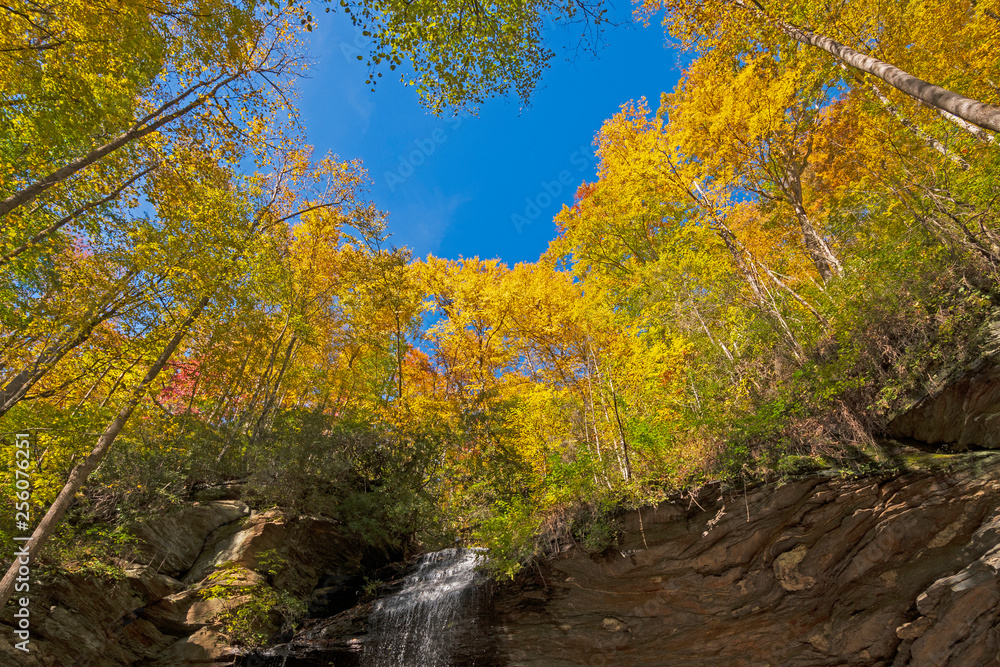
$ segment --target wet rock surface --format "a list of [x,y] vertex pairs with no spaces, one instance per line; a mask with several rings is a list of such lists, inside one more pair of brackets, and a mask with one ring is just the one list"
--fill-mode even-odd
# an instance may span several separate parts
[[492,583],[476,571],[477,550],[446,549],[421,556],[414,564],[381,588],[379,598],[328,618],[310,621],[286,643],[241,658],[238,664],[247,667],[311,667],[315,666],[352,667],[448,667],[452,665],[479,667],[499,667],[507,664],[497,650],[490,611]]

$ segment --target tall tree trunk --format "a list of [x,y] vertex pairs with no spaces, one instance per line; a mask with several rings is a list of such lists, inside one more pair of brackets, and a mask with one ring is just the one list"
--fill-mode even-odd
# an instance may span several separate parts
[[[872,84],[870,87],[876,97],[886,110],[899,122],[928,146],[948,158],[963,170],[969,169],[969,163],[959,156],[951,152],[937,139],[929,134],[904,115],[876,85]],[[950,114],[947,115],[959,123],[971,127],[975,127]],[[988,136],[986,132],[978,128],[974,128]],[[937,109],[940,114],[947,114],[947,112]]]
[[78,208],[33,236],[17,248],[12,250],[0,258],[0,267],[8,263],[27,250],[43,241],[67,224],[92,209],[107,203],[113,200],[134,183],[160,166],[161,162],[157,161],[126,181],[120,186],[104,197],[86,204]]
[[[0,217],[4,216],[19,207],[34,200],[48,189],[76,173],[94,164],[99,160],[133,142],[157,131],[164,126],[205,104],[210,99],[214,98],[224,86],[245,75],[245,71],[241,70],[228,76],[220,75],[208,81],[200,82],[162,105],[156,110],[110,141],[19,190],[0,202]],[[171,109],[182,103],[192,95],[195,99],[175,111],[166,113]],[[209,87],[206,93],[199,94],[199,90]]]
[[678,170],[668,158],[668,163],[686,194],[708,214],[712,221],[712,228],[723,242],[729,252],[735,266],[753,293],[755,301],[768,317],[783,333],[796,360],[800,362],[804,359],[804,351],[757,271],[757,262],[750,252],[739,241],[716,210],[696,180],[690,188],[679,179]]
[[[240,437],[252,416],[251,412],[254,408],[254,404],[264,391],[271,378],[271,374],[285,334],[289,326],[290,316],[286,315],[286,320],[278,338],[273,343],[267,367],[258,380],[256,387],[238,420],[235,427],[230,432],[216,459],[216,465],[220,464],[226,454],[236,439]],[[250,443],[255,434],[246,441]]]
[[781,188],[788,202],[792,207],[801,229],[804,243],[812,261],[824,282],[828,282],[835,276],[840,275],[842,267],[832,250],[813,225],[804,206],[802,197],[800,172],[802,167],[788,162],[784,168],[784,172],[780,181]]
[[756,263],[775,284],[789,295],[794,300],[809,311],[824,327],[829,328],[829,321],[821,314],[808,302],[783,281],[763,262],[757,261]]
[[281,368],[275,378],[273,388],[266,393],[261,413],[256,423],[253,435],[250,440],[251,445],[256,444],[258,442],[268,416],[276,404],[277,395],[285,373],[292,357],[297,341],[298,343],[297,335],[293,333],[288,344]]
[[727,247],[735,264],[753,293],[757,304],[784,335],[795,358],[801,362],[804,358],[804,351],[777,305],[771,294],[757,272],[757,261],[746,251],[726,225],[717,219],[716,224],[716,231]]
[[618,406],[618,396],[613,382],[609,376],[608,380],[611,391],[611,397],[616,421],[622,448],[624,463],[624,476],[626,482],[631,481],[632,475],[632,471],[630,457],[628,449],[628,444]]
[[[231,380],[227,385],[222,395],[218,400],[212,412],[207,421],[208,424],[213,424],[218,427],[221,423],[217,422],[217,418],[221,419],[224,414],[224,410],[226,403],[234,389],[237,388],[242,381],[250,356],[249,354],[245,354],[241,363],[241,367],[237,373],[235,380]],[[254,340],[253,342],[254,346],[258,340]]]
[[691,308],[700,323],[710,342],[720,348],[731,363],[735,360],[732,355],[724,344],[716,340],[702,317],[696,304],[692,302],[691,304]]
[[[124,427],[149,386],[153,382],[172,355],[193,323],[197,320],[211,300],[211,295],[204,295],[168,342],[142,380],[134,389],[131,396],[98,440],[95,447],[85,460],[73,469],[68,480],[34,531],[26,546],[28,563],[34,562],[40,550],[71,505],[75,496],[91,473],[97,468]],[[0,583],[0,609],[4,606],[11,596],[21,562],[15,559]]]
[[975,125],[996,132],[1000,132],[1000,108],[956,93],[925,81],[895,66],[873,57],[861,53],[830,38],[793,25],[769,15],[757,0],[734,0],[734,5],[748,10],[762,17],[790,37],[803,44],[822,49],[853,68],[873,75],[904,93],[936,109],[941,109]]
[[993,135],[979,127],[972,124],[940,108],[933,109],[943,118],[975,137],[983,143],[993,146],[997,146],[997,140]]

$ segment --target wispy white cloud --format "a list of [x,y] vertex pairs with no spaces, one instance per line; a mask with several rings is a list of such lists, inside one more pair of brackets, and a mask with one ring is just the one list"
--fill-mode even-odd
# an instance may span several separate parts
[[444,194],[440,188],[415,192],[407,197],[406,206],[390,214],[390,227],[394,232],[393,241],[398,245],[405,245],[413,249],[415,256],[419,257],[438,252],[459,208],[474,199],[471,193]]

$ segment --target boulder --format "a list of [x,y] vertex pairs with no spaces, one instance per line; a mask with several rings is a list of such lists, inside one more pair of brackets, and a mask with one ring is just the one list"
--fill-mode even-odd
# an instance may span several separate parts
[[196,561],[204,546],[207,537],[220,526],[233,522],[249,514],[249,509],[245,503],[237,500],[221,500],[187,505],[168,515],[145,521],[133,528],[133,532],[141,543],[146,563],[158,571],[173,577],[182,577]]
[[228,563],[234,563],[249,569],[259,569],[271,564],[277,573],[273,584],[296,595],[306,596],[315,589],[323,573],[331,570],[358,569],[360,553],[342,538],[336,522],[324,518],[305,516],[290,519],[276,509],[267,512],[255,513],[243,521],[219,528],[206,540],[203,550],[184,578],[185,583],[193,584],[204,579],[217,569]]
[[226,665],[233,664],[236,653],[227,643],[225,639],[218,631],[211,628],[202,628],[190,635],[176,641],[158,656],[155,661],[148,663],[152,667],[176,667],[180,665]]
[[141,612],[142,616],[164,631],[178,636],[190,634],[211,625],[217,624],[217,617],[228,606],[239,604],[247,598],[234,593],[229,598],[204,595],[204,590],[218,584],[223,584],[234,589],[253,586],[265,582],[265,578],[257,573],[242,567],[235,567],[226,572],[223,580],[204,579],[195,586],[189,587],[177,593],[168,596],[145,608]]

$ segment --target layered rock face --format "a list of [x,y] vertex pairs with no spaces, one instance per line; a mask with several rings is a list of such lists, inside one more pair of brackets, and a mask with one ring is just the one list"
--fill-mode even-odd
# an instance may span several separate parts
[[[220,500],[184,505],[171,515],[150,520],[135,531],[144,543],[141,562],[125,566],[125,578],[108,582],[74,573],[46,584],[32,583],[30,653],[15,650],[9,642],[0,642],[0,664],[44,667],[143,665],[166,667],[194,664],[232,664],[238,652],[226,643],[217,615],[227,607],[245,600],[238,595],[229,599],[205,597],[201,593],[217,583],[210,576],[224,567],[234,588],[264,584],[264,578],[254,570],[263,556],[279,559],[284,564],[273,584],[296,595],[307,597],[325,582],[326,573],[359,570],[360,550],[343,539],[338,526],[330,520],[308,517],[290,519],[276,511],[253,513],[239,500]],[[319,590],[328,598],[335,597],[336,585]],[[2,621],[11,624],[9,612]]]
[[891,437],[911,439],[925,443],[947,445],[955,451],[963,451],[970,448],[1000,449],[1000,322],[991,322],[985,328],[987,347],[970,365],[943,369],[936,378],[930,378],[925,394],[916,399],[887,425],[887,432]]
[[[617,549],[596,555],[570,546],[519,580],[496,587],[488,605],[467,611],[448,644],[456,665],[556,667],[572,665],[785,667],[830,665],[972,667],[1000,664],[1000,452],[921,456],[920,470],[876,478],[847,479],[829,472],[733,492],[709,485],[695,494],[625,515]],[[272,552],[285,563],[274,585],[312,599],[314,618],[289,642],[242,664],[323,665],[366,665],[365,645],[375,641],[368,622],[372,603],[345,610],[344,593],[357,587],[341,580],[359,569],[358,547],[345,542],[334,522],[318,518],[289,519],[276,512],[251,513],[241,502],[233,500],[192,504],[139,530],[148,544],[143,562],[128,566],[125,579],[107,583],[75,574],[32,589],[31,654],[15,653],[9,642],[0,642],[0,664],[59,666],[234,664],[240,653],[224,642],[217,616],[227,602],[201,595],[224,566],[246,587],[262,584],[258,561]]]
[[958,375],[940,388],[930,392],[915,402],[908,410],[891,421],[888,426],[889,435],[899,438],[910,438],[927,443],[946,444],[958,451],[968,448],[1000,448],[1000,368],[994,359],[989,359]]
[[705,488],[694,498],[661,504],[626,517],[625,537],[618,551],[594,557],[573,548],[548,562],[532,580],[495,597],[498,647],[507,664],[524,666],[605,665],[780,667],[833,665],[963,667],[1000,664],[1000,453],[936,458],[954,467],[950,470],[904,474],[890,479],[853,480],[817,477],[732,493]]

